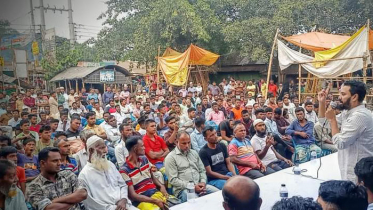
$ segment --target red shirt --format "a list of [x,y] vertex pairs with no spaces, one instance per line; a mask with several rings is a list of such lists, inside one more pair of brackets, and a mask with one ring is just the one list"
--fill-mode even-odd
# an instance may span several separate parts
[[155,141],[153,141],[146,133],[143,137],[143,140],[145,148],[145,152],[147,157],[152,164],[154,164],[158,162],[162,162],[164,161],[164,157],[155,159],[151,159],[149,155],[150,151],[157,152],[168,149],[168,148],[164,140],[160,137],[156,135],[154,137]]
[[18,180],[17,186],[20,187],[20,183],[26,183],[26,180],[25,169],[19,166],[17,166],[16,169],[16,173]]
[[30,125],[30,131],[33,131],[39,133],[39,131],[41,127],[41,126],[42,125],[38,124],[35,126]]
[[268,91],[271,92],[272,92],[272,93],[276,98],[277,93],[277,89],[278,91],[276,84],[269,84],[268,87]]
[[31,108],[35,106],[35,99],[31,97],[25,97],[23,100],[24,105],[25,105]]

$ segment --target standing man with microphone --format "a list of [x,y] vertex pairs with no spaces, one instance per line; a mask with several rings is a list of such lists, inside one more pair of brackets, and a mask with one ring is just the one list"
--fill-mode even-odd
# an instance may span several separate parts
[[[373,118],[371,113],[362,103],[366,94],[366,87],[364,83],[359,81],[345,81],[341,87],[339,95],[339,100],[343,107],[343,111],[340,118],[337,120],[335,113],[330,105],[326,110],[326,98],[329,91],[327,90],[323,90],[318,94],[319,106],[319,114],[320,124],[324,125],[327,124],[331,127],[332,136],[332,140],[338,149],[338,161],[342,180],[349,180],[356,183],[356,177],[354,173],[354,167],[359,160],[365,157],[373,156]],[[338,126],[339,122],[341,126],[339,130]],[[325,123],[326,119],[330,123]]]

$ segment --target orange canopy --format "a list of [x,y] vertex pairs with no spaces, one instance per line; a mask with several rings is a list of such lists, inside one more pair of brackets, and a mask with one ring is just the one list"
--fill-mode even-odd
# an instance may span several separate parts
[[[293,44],[314,52],[327,50],[338,46],[342,44],[350,38],[350,36],[338,35],[330,34],[319,32],[311,32],[303,34],[295,35],[287,37],[281,37],[284,39],[289,42]],[[370,30],[369,46],[370,50],[373,50],[373,30]]]

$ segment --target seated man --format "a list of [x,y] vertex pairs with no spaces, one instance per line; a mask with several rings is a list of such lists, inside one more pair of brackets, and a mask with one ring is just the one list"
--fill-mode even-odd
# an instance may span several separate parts
[[27,201],[31,204],[34,209],[69,209],[71,208],[75,210],[84,209],[84,207],[80,203],[87,198],[87,192],[79,186],[77,177],[73,172],[66,170],[60,172],[60,165],[61,157],[58,148],[47,147],[38,153],[38,159],[41,173],[33,180],[26,190]]
[[258,184],[251,179],[247,177],[243,176],[235,176],[227,181],[227,183],[225,184],[222,192],[224,201],[223,202],[223,206],[225,210],[259,210],[262,204],[262,200],[260,197],[260,190]]
[[176,140],[176,136],[179,130],[178,122],[177,124],[176,122],[176,118],[172,116],[168,116],[165,120],[166,124],[169,129],[165,134],[164,132],[164,139],[170,151],[172,151],[176,146],[175,142]]
[[[225,114],[224,112],[219,110],[218,104],[216,102],[212,103],[212,107],[213,111],[212,110],[206,118],[206,121],[212,121],[216,123],[218,125],[223,121],[225,120]],[[223,106],[222,108],[224,108]]]
[[188,133],[184,132],[178,132],[176,143],[177,147],[166,157],[165,162],[166,174],[169,180],[169,182],[173,187],[175,197],[176,196],[183,202],[187,202],[187,192],[186,185],[191,181],[194,183],[196,196],[201,196],[218,191],[218,189],[210,185],[206,184],[206,172],[202,162],[198,155],[196,151],[190,149],[191,143],[190,137]]
[[126,205],[131,202],[128,199],[128,189],[126,184],[114,164],[106,159],[107,149],[104,140],[95,135],[88,139],[86,144],[89,157],[88,163],[82,170],[78,178],[81,185],[81,189],[84,189],[88,193],[87,199],[83,201],[85,208],[91,210],[100,210],[105,209],[110,210],[127,209]]
[[25,169],[26,181],[26,182],[30,182],[36,178],[39,174],[40,172],[38,169],[38,159],[37,155],[34,155],[36,144],[35,140],[31,138],[30,138],[23,140],[23,146],[25,153],[25,154],[18,153],[17,161],[17,165]]
[[126,123],[122,123],[119,127],[119,131],[121,135],[121,138],[115,148],[115,154],[119,168],[120,167],[125,163],[125,160],[128,155],[128,150],[127,150],[125,145],[128,138],[133,135],[133,131],[130,124]]
[[256,134],[252,137],[251,142],[255,152],[259,158],[260,158],[264,165],[269,167],[276,171],[283,170],[281,169],[287,168],[293,165],[291,161],[287,159],[282,156],[275,150],[273,145],[275,144],[273,136],[271,136],[267,135],[265,123],[260,119],[256,119],[254,122],[254,127],[256,131]]
[[[266,118],[266,114],[264,110],[265,109],[259,108],[255,110],[255,119],[262,119],[264,122]],[[256,133],[255,129],[254,128],[253,124],[251,124],[249,131],[250,129],[250,136],[254,136]]]
[[28,209],[26,205],[24,195],[21,190],[16,187],[14,183],[15,183],[17,178],[16,173],[16,166],[11,162],[7,160],[0,160],[0,186],[1,190],[0,193],[0,197],[1,209],[12,210],[26,210]]
[[179,130],[181,131],[185,131],[189,133],[190,135],[194,130],[194,121],[196,109],[192,107],[187,109],[187,114],[185,114],[180,118],[179,127],[180,127]]
[[151,169],[151,164],[148,160],[145,155],[144,145],[142,140],[140,136],[134,136],[127,139],[126,143],[126,147],[129,152],[129,156],[127,157],[125,162],[120,168],[120,172],[123,178],[126,182],[128,186],[128,191],[134,205],[141,210],[164,209],[168,195],[165,186],[157,180],[153,173],[154,173]]
[[233,176],[236,175],[234,167],[230,161],[226,146],[222,143],[219,143],[214,127],[206,127],[203,132],[204,139],[208,142],[199,150],[199,155],[205,167],[208,180],[208,184],[209,184],[221,190],[228,179]]
[[343,210],[348,210],[352,209],[357,210],[366,210],[368,206],[368,200],[366,191],[363,186],[355,185],[352,181],[330,180],[332,181],[327,181],[320,184],[319,190],[319,194],[317,202],[322,206],[323,210],[336,210],[334,209]]
[[219,137],[220,135],[222,139],[222,143],[226,144],[227,145],[231,142],[234,137],[233,133],[234,121],[235,120],[230,119],[229,120],[225,120],[220,123],[220,124],[217,132]]
[[157,135],[156,134],[156,123],[154,120],[148,119],[145,124],[146,124],[146,135],[143,136],[143,141],[144,143],[146,156],[148,157],[149,161],[157,167],[157,169],[160,169],[164,167],[163,161],[169,152],[169,150],[163,139]]
[[358,184],[364,186],[366,189],[368,197],[368,204],[369,202],[368,210],[372,210],[373,208],[373,157],[365,157],[367,158],[362,158],[356,165],[354,170],[356,177],[357,175]]
[[317,153],[317,157],[321,157],[321,150],[315,143],[315,139],[313,135],[314,124],[305,118],[305,110],[301,107],[296,107],[295,112],[297,119],[293,121],[290,125],[286,130],[285,133],[292,136],[295,142],[295,161],[301,163],[306,162],[310,160],[310,156],[311,151],[315,151]]
[[274,170],[264,165],[257,156],[249,140],[245,138],[246,134],[246,130],[243,124],[241,123],[234,126],[234,133],[235,137],[229,145],[228,149],[230,158],[232,163],[236,165],[239,171],[239,174],[246,176],[252,179],[256,179],[275,172]]
[[61,160],[60,169],[63,170],[69,170],[78,175],[79,171],[77,162],[76,162],[75,158],[69,156],[71,153],[70,143],[67,139],[67,136],[65,132],[57,132],[53,146],[58,148],[61,156]]
[[[11,146],[7,146],[0,149],[0,159],[8,160],[12,162],[16,165],[17,163],[17,150],[15,147]],[[26,187],[26,182],[25,169],[19,166],[16,166],[16,174],[18,179],[17,180],[17,187],[21,189],[23,193],[25,193]]]
[[246,130],[246,138],[250,138],[250,128],[253,122],[253,120],[251,118],[251,114],[248,110],[244,109],[246,110],[242,110],[241,115],[242,115],[242,119],[241,121],[244,126],[245,126]]
[[195,126],[196,126],[195,130],[191,133],[190,138],[191,136],[191,145],[192,149],[194,149],[198,153],[203,146],[206,145],[206,141],[204,139],[202,132],[205,127],[205,119],[203,118],[196,118],[195,121]]
[[282,135],[285,135],[285,131],[288,126],[290,125],[282,115],[283,115],[281,108],[277,108],[274,110],[274,114],[273,121],[276,123],[278,132]]
[[314,131],[316,142],[317,140],[317,145],[323,149],[325,149],[330,151],[333,153],[338,151],[337,147],[333,144],[331,135],[331,131],[329,126],[324,126],[324,129],[323,126],[320,122],[317,122],[314,127]]

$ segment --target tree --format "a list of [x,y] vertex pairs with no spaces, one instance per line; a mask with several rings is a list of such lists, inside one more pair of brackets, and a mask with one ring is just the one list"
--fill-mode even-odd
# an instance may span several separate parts
[[11,27],[11,23],[7,20],[0,20],[0,37],[11,35],[16,35],[20,33],[16,30],[12,28]]

